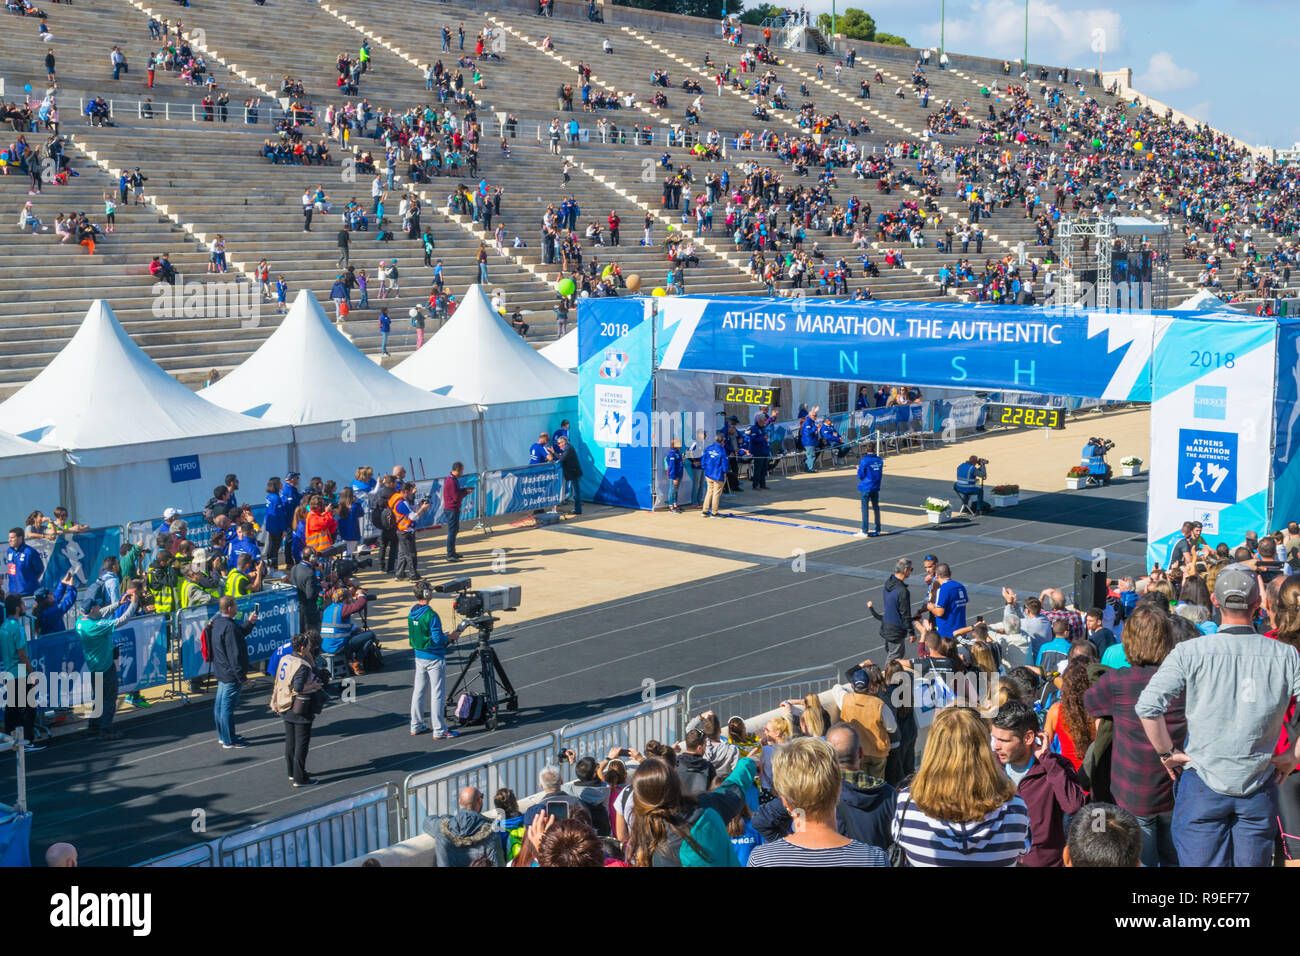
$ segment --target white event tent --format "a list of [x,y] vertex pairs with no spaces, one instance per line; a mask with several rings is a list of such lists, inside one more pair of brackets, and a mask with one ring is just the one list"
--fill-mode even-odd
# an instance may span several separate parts
[[578,349],[577,328],[569,331],[555,342],[539,350],[539,354],[546,358],[558,367],[575,373],[579,363],[578,356]]
[[388,472],[394,465],[412,463],[415,478],[425,477],[413,463],[422,461],[429,477],[446,475],[453,461],[462,460],[467,472],[475,472],[474,431],[480,413],[474,405],[419,389],[393,376],[360,351],[328,319],[314,295],[302,289],[278,329],[237,368],[198,395],[233,412],[293,427],[295,456],[291,467],[305,474],[331,477],[345,486],[360,465],[371,465],[379,475]]
[[94,301],[73,338],[38,376],[0,405],[0,428],[23,438],[64,449],[68,464],[59,503],[68,506],[73,519],[94,526],[114,525],[159,515],[166,506],[186,512],[201,510],[227,472],[238,473],[251,483],[265,476],[285,473],[292,437],[291,428],[268,425],[206,402],[159,367],[130,339],[105,300]]
[[58,447],[30,442],[7,433],[0,431],[0,499],[4,504],[9,524],[17,525],[34,510],[39,509],[48,515],[62,497],[61,481],[64,477],[65,455]]
[[1207,289],[1202,288],[1173,308],[1172,311],[1207,311],[1244,313],[1244,309],[1239,305],[1228,303]]
[[483,418],[479,470],[492,470],[526,465],[528,449],[541,431],[552,431],[562,419],[577,420],[577,376],[554,365],[530,346],[494,312],[480,285],[471,285],[453,316],[423,347],[395,367],[392,374],[414,386],[482,407]]

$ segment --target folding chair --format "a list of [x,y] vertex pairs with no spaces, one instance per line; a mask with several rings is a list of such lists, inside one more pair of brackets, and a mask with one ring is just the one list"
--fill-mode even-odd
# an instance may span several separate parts
[[883,445],[887,449],[892,442],[895,452],[899,450],[898,422],[895,421],[889,422],[882,421],[877,424],[876,429],[879,440]]

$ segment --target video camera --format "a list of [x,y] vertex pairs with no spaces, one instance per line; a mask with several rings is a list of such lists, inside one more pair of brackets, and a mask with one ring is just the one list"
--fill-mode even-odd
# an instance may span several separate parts
[[987,466],[990,460],[983,458],[978,458],[977,461],[978,466],[983,467]]
[[472,582],[470,578],[459,578],[433,587],[435,592],[455,595],[453,607],[456,613],[478,627],[475,619],[480,619],[495,611],[514,611],[521,605],[521,587],[517,585],[503,585],[474,590],[470,590]]
[[1090,437],[1087,442],[1090,445],[1096,446],[1098,450],[1098,454],[1104,455],[1115,447],[1115,443],[1109,440],[1095,437]]

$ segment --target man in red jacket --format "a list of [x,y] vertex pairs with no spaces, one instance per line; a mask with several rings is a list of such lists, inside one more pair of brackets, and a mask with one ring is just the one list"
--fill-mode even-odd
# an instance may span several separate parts
[[607,220],[611,245],[616,246],[620,244],[619,228],[621,224],[621,219],[612,209]]
[[456,538],[459,531],[461,504],[470,493],[468,489],[462,489],[459,480],[463,473],[464,467],[462,462],[453,462],[450,474],[445,479],[443,489],[443,506],[446,517],[446,549],[448,561],[461,561],[462,557],[456,550]]
[[1064,865],[1062,854],[1067,842],[1066,817],[1077,813],[1084,805],[1086,793],[1069,761],[1059,755],[1044,751],[1035,752],[1039,726],[1033,707],[1018,700],[1010,700],[1000,708],[992,723],[993,749],[1008,774],[1017,784],[1017,792],[1027,807],[1030,819],[1031,849],[1021,860],[1021,866],[1060,867]]

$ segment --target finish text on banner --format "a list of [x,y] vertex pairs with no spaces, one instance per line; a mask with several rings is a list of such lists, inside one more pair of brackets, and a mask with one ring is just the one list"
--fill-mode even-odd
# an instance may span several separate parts
[[[94,696],[90,674],[85,668],[85,654],[77,634],[71,630],[40,636],[27,647],[33,673],[44,678],[47,706],[64,707],[90,703]],[[127,693],[167,683],[167,618],[162,615],[145,615],[133,618],[114,632],[120,693]]]
[[[250,663],[268,659],[276,649],[298,632],[299,622],[299,607],[296,592],[291,589],[254,593],[239,600],[237,618],[242,621],[255,605],[259,612],[258,621],[246,639]],[[216,603],[183,609],[176,614],[181,642],[182,678],[186,680],[211,674],[211,666],[203,660],[201,652],[201,634],[204,627],[219,611]]]
[[556,464],[544,464],[515,470],[488,472],[483,475],[485,502],[484,517],[500,517],[510,514],[558,506],[563,499],[563,484],[560,465]]

